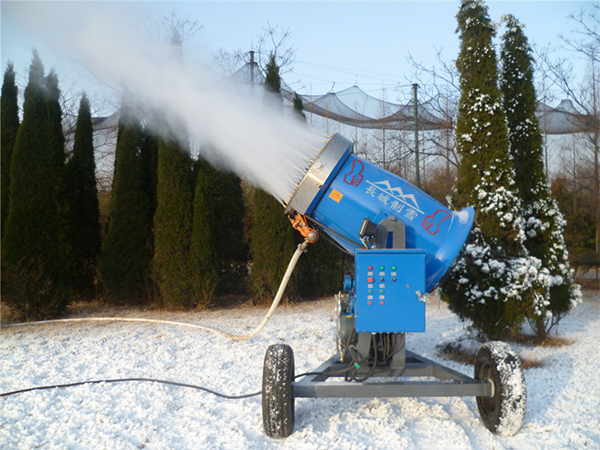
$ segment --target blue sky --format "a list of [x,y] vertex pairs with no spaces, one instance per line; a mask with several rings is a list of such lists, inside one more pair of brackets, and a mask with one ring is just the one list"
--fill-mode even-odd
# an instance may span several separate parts
[[[15,2],[1,1],[1,59],[3,72],[9,60],[14,62],[16,70],[24,83],[31,59],[31,49],[36,46],[47,69],[55,67],[63,86],[73,86],[77,89],[94,90],[95,86],[91,76],[73,61],[73,55],[67,51],[68,39],[60,39],[69,29],[80,26],[87,19],[98,15],[123,16],[131,28],[156,21],[174,10],[182,17],[189,17],[205,26],[185,45],[186,57],[210,63],[219,48],[226,50],[250,50],[267,24],[292,32],[288,42],[296,48],[296,62],[284,76],[286,82],[302,93],[320,94],[357,84],[372,95],[379,96],[383,87],[393,92],[394,88],[414,82],[413,68],[407,60],[409,52],[418,60],[429,66],[435,63],[436,49],[442,49],[445,60],[455,60],[458,50],[455,16],[459,1],[327,2],[145,2],[141,1],[119,2]],[[560,44],[559,34],[568,35],[575,25],[566,17],[594,4],[589,1],[487,1],[492,20],[498,22],[503,14],[512,13],[526,26],[525,31],[531,43],[541,46]]]

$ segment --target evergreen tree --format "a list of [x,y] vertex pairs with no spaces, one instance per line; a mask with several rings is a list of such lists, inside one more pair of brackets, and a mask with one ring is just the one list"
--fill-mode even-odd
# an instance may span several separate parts
[[3,280],[5,297],[27,319],[39,319],[61,315],[67,307],[69,280],[65,259],[60,246],[60,233],[53,167],[53,158],[49,135],[47,94],[44,77],[44,68],[38,54],[35,50],[30,68],[28,84],[24,93],[23,122],[19,127],[12,157],[11,171],[10,208],[2,243]]
[[0,113],[1,123],[0,129],[1,135],[1,215],[0,229],[3,237],[7,217],[9,212],[10,172],[13,151],[19,126],[18,91],[15,81],[15,75],[13,63],[9,63],[5,72],[2,88],[1,101],[1,109]]
[[550,326],[557,323],[564,314],[569,311],[581,293],[572,285],[567,251],[564,241],[564,232],[565,222],[556,202],[550,191],[544,170],[542,140],[539,124],[536,115],[536,97],[534,85],[534,63],[529,44],[523,32],[523,26],[511,15],[505,15],[502,20],[506,23],[506,31],[502,38],[501,63],[502,61],[501,86],[507,119],[510,154],[513,158],[515,169],[515,184],[523,203],[523,215],[526,239],[524,244],[529,254],[541,260],[542,265],[541,272],[547,275],[546,279],[548,291],[543,302],[538,302],[538,308],[530,312],[528,316],[540,338],[544,338]]
[[265,82],[265,86],[269,92],[271,92],[279,96],[281,95],[281,82],[280,69],[276,61],[276,55],[273,51],[269,56],[269,60],[266,67]]
[[441,288],[442,297],[448,301],[450,306],[461,318],[472,321],[474,326],[489,339],[498,339],[512,333],[519,333],[527,311],[539,298],[537,291],[542,289],[538,275],[539,260],[527,257],[523,246],[524,234],[520,203],[514,183],[514,165],[508,151],[508,139],[505,115],[498,83],[496,53],[492,43],[496,28],[489,18],[487,7],[479,0],[462,0],[457,17],[461,46],[456,64],[460,75],[461,96],[459,101],[457,125],[455,130],[456,148],[461,157],[452,203],[454,209],[472,205],[476,211],[476,225],[463,252],[458,258]]
[[62,108],[60,102],[60,91],[58,77],[56,72],[52,71],[45,77],[45,86],[48,104],[48,137],[52,155],[54,178],[60,227],[61,243],[65,256],[68,252],[68,238],[66,235],[66,216],[68,212],[65,174],[64,174],[66,158],[65,147],[65,139],[62,128]]
[[293,109],[295,114],[298,118],[304,122],[306,122],[306,116],[304,112],[304,109],[303,102],[300,96],[296,93],[294,93],[293,102]]
[[[255,189],[250,247],[250,254],[252,261],[252,270],[250,278],[250,291],[254,297],[255,302],[267,302],[273,298],[277,291],[286,269],[290,258],[294,251],[294,231],[285,215],[281,204],[273,197],[261,189]],[[265,86],[268,92],[272,93],[277,99],[281,99],[281,81],[275,53],[271,53],[266,67]],[[294,298],[296,291],[296,284],[294,279],[290,279],[287,290],[287,295]]]
[[233,173],[214,168],[204,161],[198,161],[199,175],[205,177],[209,187],[210,203],[212,207],[212,218],[214,222],[213,233],[214,247],[219,283],[217,289],[218,294],[240,293],[245,287],[247,275],[248,247],[244,233],[244,220],[246,216],[246,208],[242,186],[240,178]]
[[101,248],[101,231],[97,184],[96,180],[92,121],[89,101],[84,93],[81,99],[78,114],[72,156],[65,166],[64,176],[66,189],[66,200],[65,231],[67,246],[67,256],[69,263],[74,287],[80,295],[87,297],[94,296],[94,275]]
[[199,162],[195,190],[193,209],[193,223],[190,254],[193,271],[193,278],[195,297],[195,306],[200,307],[206,306],[211,300],[219,281],[218,264],[220,258],[217,254],[218,243],[216,238],[228,238],[217,233],[218,226],[215,222],[215,199],[213,191],[214,169],[204,162]]
[[[152,271],[154,280],[159,288],[163,302],[172,307],[193,307],[195,297],[193,281],[194,273],[190,256],[193,214],[193,201],[190,175],[192,167],[190,155],[187,149],[182,148],[175,137],[163,137],[159,139],[158,154],[157,208],[154,218],[154,255]],[[211,238],[203,235],[204,239]]]
[[[252,264],[249,289],[256,303],[267,303],[273,299],[278,289],[291,257],[295,249],[295,242],[294,229],[283,213],[282,205],[272,196],[261,189],[257,188],[254,194],[253,216],[250,247],[250,253]],[[285,294],[292,299],[296,294],[296,285],[295,278],[291,277]]]
[[144,301],[148,296],[150,287],[150,267],[153,253],[152,244],[152,202],[148,192],[146,168],[140,157],[145,141],[144,130],[136,110],[137,105],[129,98],[124,97],[119,124],[119,134],[116,151],[115,174],[113,182],[108,229],[104,242],[99,265],[99,273],[104,286],[116,300]]

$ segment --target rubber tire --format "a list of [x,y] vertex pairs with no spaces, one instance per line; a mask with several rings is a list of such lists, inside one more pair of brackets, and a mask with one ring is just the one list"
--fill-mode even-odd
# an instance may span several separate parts
[[476,397],[477,406],[483,423],[491,432],[505,436],[511,436],[517,433],[522,427],[525,420],[527,405],[527,395],[522,365],[519,358],[506,343],[491,341],[480,346],[477,352],[474,369],[474,379],[488,381],[493,384],[493,393],[491,397],[480,396]]
[[294,420],[295,400],[292,383],[294,379],[295,372],[293,351],[290,346],[283,344],[276,344],[269,347],[266,351],[263,368],[262,399],[263,425],[266,434],[273,438],[286,438],[292,433],[294,426]]

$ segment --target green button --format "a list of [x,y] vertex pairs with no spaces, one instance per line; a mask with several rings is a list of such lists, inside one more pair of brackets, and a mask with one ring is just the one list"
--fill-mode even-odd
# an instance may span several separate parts
[[394,272],[396,270],[396,266],[392,266],[391,270],[392,269]]
[[372,289],[369,289],[368,292],[370,295],[372,293]]
[[384,294],[382,293],[384,293],[384,289],[380,289],[380,293]]
[[380,270],[384,271],[382,270],[384,270],[384,266],[380,266]]

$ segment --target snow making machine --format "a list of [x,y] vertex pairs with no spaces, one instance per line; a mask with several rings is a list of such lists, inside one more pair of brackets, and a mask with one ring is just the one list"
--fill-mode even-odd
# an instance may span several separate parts
[[351,142],[338,134],[331,137],[307,171],[287,204],[286,211],[294,226],[311,242],[315,241],[319,231],[323,231],[354,258],[354,274],[345,276],[342,290],[336,297],[336,321],[337,353],[311,373],[295,376],[293,351],[289,345],[279,344],[269,346],[264,360],[262,401],[263,423],[266,434],[272,437],[287,437],[293,432],[295,399],[304,397],[324,398],[474,396],[483,423],[493,432],[508,435],[516,433],[523,425],[526,409],[526,392],[522,367],[519,359],[505,343],[485,342],[477,351],[473,378],[407,350],[405,344],[405,332],[425,332],[425,295],[434,290],[459,254],[469,235],[474,219],[474,209],[453,212],[405,180],[353,154]]

